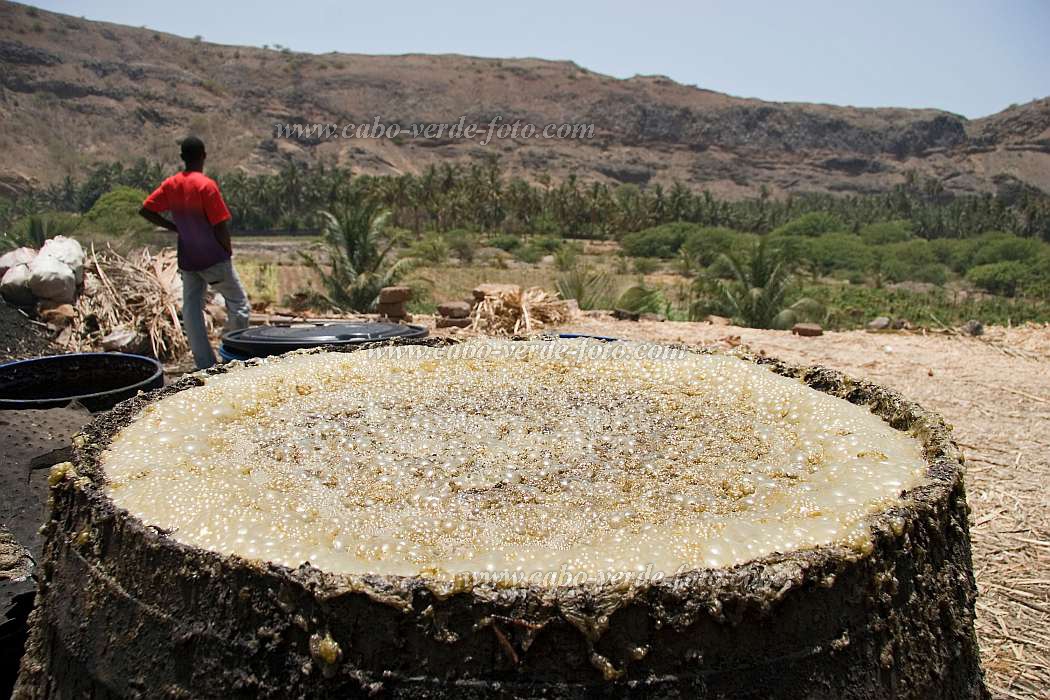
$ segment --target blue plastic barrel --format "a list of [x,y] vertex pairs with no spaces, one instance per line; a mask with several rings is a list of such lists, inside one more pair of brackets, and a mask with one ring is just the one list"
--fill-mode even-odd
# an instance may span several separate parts
[[225,362],[233,361],[237,360],[242,361],[249,359],[249,356],[229,349],[224,344],[220,344],[218,351],[220,358]]

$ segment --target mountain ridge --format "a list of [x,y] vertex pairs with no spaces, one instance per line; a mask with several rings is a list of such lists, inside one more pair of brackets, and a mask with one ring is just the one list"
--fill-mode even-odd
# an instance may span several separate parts
[[[1050,97],[973,120],[938,109],[851,107],[816,103],[768,102],[676,83],[665,76],[607,77],[572,63],[533,58],[497,59],[445,54],[368,55],[339,53],[315,54],[208,43],[151,30],[80,19],[3,1],[0,5],[0,147],[0,189],[15,191],[81,173],[94,161],[143,157],[176,165],[176,139],[193,131],[209,142],[211,169],[268,172],[288,161],[339,164],[370,175],[419,172],[430,165],[498,157],[506,172],[534,180],[542,174],[640,185],[682,183],[729,198],[816,191],[855,194],[885,191],[915,175],[938,180],[947,191],[958,193],[995,192],[1005,184],[1021,183],[1050,193]],[[482,146],[478,140],[273,138],[275,123],[371,123],[376,115],[386,124],[477,122],[486,125],[496,116],[535,124],[594,123],[594,138],[577,140],[504,139]]]

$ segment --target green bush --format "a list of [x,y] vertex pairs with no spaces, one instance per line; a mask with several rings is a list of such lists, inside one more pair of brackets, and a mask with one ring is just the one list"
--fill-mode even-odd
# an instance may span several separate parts
[[692,301],[688,309],[689,320],[699,321],[711,314],[726,317],[732,317],[734,310],[731,303],[724,293],[722,281],[708,271],[699,273],[693,281],[691,290],[692,294]]
[[528,244],[547,254],[552,254],[564,245],[564,240],[556,236],[546,235],[533,237]]
[[968,268],[973,266],[973,260],[976,250],[981,246],[981,239],[951,239],[945,238],[930,241],[930,247],[936,260],[959,274],[964,274]]
[[824,305],[808,297],[803,297],[781,311],[775,316],[771,325],[773,329],[784,330],[790,330],[796,323],[816,323],[825,326],[828,317],[828,313]]
[[530,242],[530,243],[516,248],[512,251],[515,258],[520,261],[525,263],[532,264],[538,263],[546,253],[545,250]]
[[706,274],[711,277],[717,279],[730,279],[734,277],[732,266],[729,261],[730,254],[724,254],[712,263],[706,270]]
[[859,235],[866,245],[880,245],[903,242],[912,238],[914,234],[914,228],[911,222],[907,220],[896,220],[869,224],[860,229]]
[[478,237],[475,233],[462,229],[454,229],[444,234],[444,238],[449,250],[458,258],[465,263],[469,263],[473,261],[478,247]]
[[959,274],[964,274],[970,269],[979,265],[1010,261],[1028,262],[1035,259],[1050,248],[1044,243],[1036,239],[1019,237],[1008,233],[996,232],[987,232],[975,238],[963,239],[939,239],[929,242],[937,260],[946,265]]
[[634,258],[633,266],[635,274],[646,275],[656,272],[660,267],[659,259],[644,257]]
[[675,222],[627,234],[623,237],[621,244],[624,254],[633,257],[648,257],[671,258],[676,256],[688,236],[698,229],[696,225],[683,222]]
[[489,244],[507,252],[512,252],[516,249],[522,246],[523,243],[521,238],[517,236],[509,234],[500,234],[493,237],[489,240]]
[[938,327],[941,323],[956,327],[970,319],[977,319],[986,324],[999,324],[1050,321],[1050,303],[1031,299],[1013,299],[999,296],[967,297],[941,289],[925,292],[914,292],[903,289],[877,289],[865,286],[845,285],[815,285],[803,289],[801,293],[824,304],[829,314],[826,327],[846,329],[862,327],[878,315],[906,319],[915,324]]
[[737,323],[756,328],[771,328],[775,319],[784,308],[790,285],[791,273],[777,251],[770,249],[767,239],[762,239],[751,248],[750,254],[745,257],[734,255],[723,255],[733,273],[733,281],[722,285],[725,296],[733,308],[732,316]]
[[864,243],[859,235],[839,234],[827,234],[807,240],[808,248],[805,253],[805,259],[809,266],[817,275],[828,275],[835,271],[854,272],[867,270],[872,265],[873,257],[871,248]]
[[944,265],[937,263],[929,263],[914,266],[911,271],[910,279],[914,281],[943,285],[946,283],[948,278],[947,269]]
[[50,213],[28,216],[16,221],[7,232],[0,236],[0,253],[16,248],[25,246],[39,249],[46,240],[60,235],[65,236],[71,236],[81,223],[81,219],[78,215],[60,212]]
[[930,242],[923,239],[915,239],[907,241],[873,247],[873,261],[877,266],[876,273],[881,279],[892,282],[917,281],[943,284],[947,277],[946,272]]
[[976,266],[1009,261],[1017,261],[1024,262],[1034,260],[1046,248],[1045,244],[1038,240],[1030,238],[1023,238],[1008,234],[996,234],[981,237],[980,243],[973,252],[973,265]]
[[1024,281],[1029,275],[1028,267],[1020,262],[1011,260],[978,265],[972,268],[966,274],[967,279],[976,286],[990,293],[1011,297],[1015,295]]
[[847,228],[839,218],[832,214],[825,212],[810,212],[776,229],[771,233],[779,235],[815,237],[830,233],[843,232]]
[[408,256],[423,263],[431,265],[439,265],[445,263],[449,255],[449,246],[441,235],[436,233],[429,233],[419,240],[413,242],[408,248]]
[[153,230],[153,225],[149,223],[138,214],[147,195],[145,191],[125,186],[119,186],[102,195],[85,215],[85,227],[105,234],[122,235],[130,233],[147,232]]
[[555,259],[555,265],[559,271],[564,271],[573,270],[577,268],[580,250],[578,245],[566,243],[555,251],[554,255]]
[[1027,297],[1041,299],[1050,299],[1050,247],[1030,263],[1022,287],[1024,293]]
[[384,210],[359,187],[348,191],[342,205],[333,212],[321,211],[318,215],[323,224],[321,241],[327,253],[327,260],[299,250],[299,258],[320,277],[326,301],[335,309],[363,312],[371,310],[377,301],[380,289],[396,284],[413,268],[415,261],[405,258],[391,263],[388,258],[392,243],[385,235],[385,228],[389,213]]
[[813,240],[806,237],[780,234],[772,234],[765,239],[771,252],[775,253],[791,269],[806,268],[811,260],[810,249]]
[[750,246],[754,236],[723,227],[702,227],[689,232],[681,246],[683,253],[689,256],[702,266],[708,266],[715,262],[722,254],[731,253],[740,248]]
[[627,288],[616,301],[615,308],[637,313],[659,313],[666,307],[666,301],[658,288],[652,288],[642,284]]
[[556,283],[558,292],[563,299],[576,299],[579,308],[586,310],[610,308],[613,279],[605,272],[581,268],[576,268],[558,277]]

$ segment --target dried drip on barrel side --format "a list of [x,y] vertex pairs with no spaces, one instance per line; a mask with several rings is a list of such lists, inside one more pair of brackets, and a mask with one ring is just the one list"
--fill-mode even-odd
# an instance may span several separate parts
[[614,576],[666,576],[682,570],[738,564],[763,555],[828,544],[844,544],[861,551],[871,547],[867,520],[922,480],[925,468],[919,440],[893,429],[868,411],[737,357],[698,354],[630,343],[473,340],[447,349],[416,346],[277,358],[207,378],[205,386],[179,392],[152,404],[116,437],[102,460],[114,502],[183,543],[294,567],[306,562],[333,572],[419,575],[436,579],[555,585]]

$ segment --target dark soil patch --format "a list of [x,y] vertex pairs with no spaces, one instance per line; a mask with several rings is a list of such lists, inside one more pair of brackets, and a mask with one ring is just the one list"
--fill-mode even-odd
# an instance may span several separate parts
[[5,303],[0,302],[0,362],[4,362],[43,355],[51,354],[55,351],[46,329],[35,325],[19,310]]

